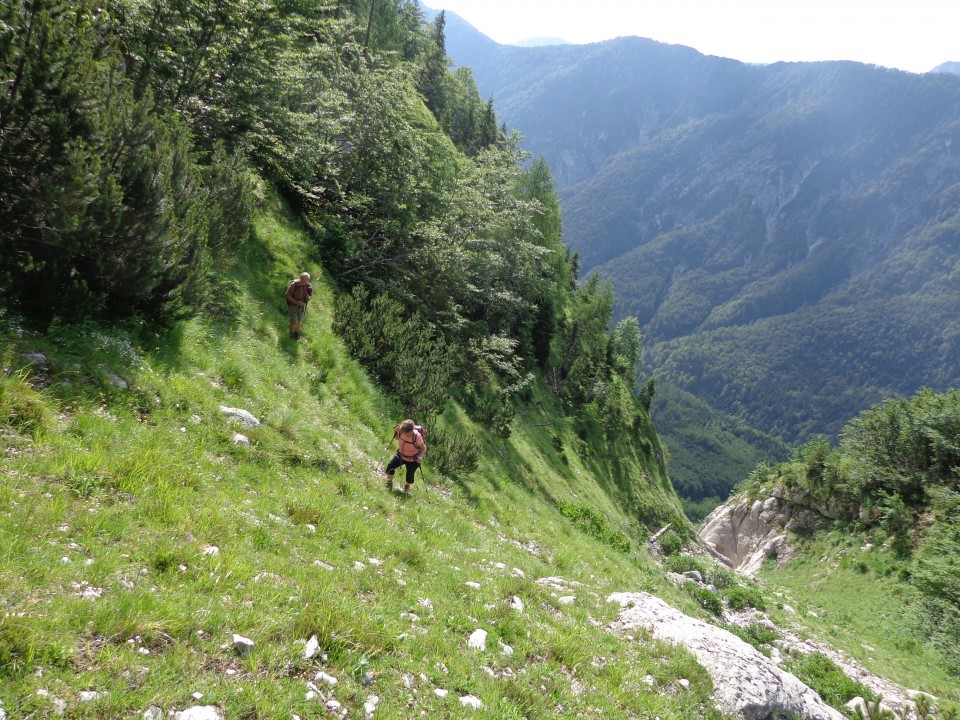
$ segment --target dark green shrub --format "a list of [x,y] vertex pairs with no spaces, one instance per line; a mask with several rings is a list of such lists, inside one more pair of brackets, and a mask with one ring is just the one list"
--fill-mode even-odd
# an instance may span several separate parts
[[714,586],[721,590],[728,587],[736,585],[740,582],[737,574],[717,564],[711,563],[703,573],[705,582]]
[[736,611],[743,610],[750,607],[760,610],[765,610],[765,605],[762,596],[757,588],[753,587],[745,587],[736,585],[728,588],[723,591],[723,595],[731,609]]
[[699,571],[704,577],[707,571],[705,564],[691,555],[677,554],[665,558],[664,562],[664,566],[669,572],[682,573],[690,571]]
[[429,458],[431,465],[441,472],[452,477],[472,472],[477,469],[482,448],[481,442],[469,434],[452,432],[448,433],[440,428],[431,428],[429,432]]
[[672,531],[668,531],[661,536],[659,540],[660,546],[664,554],[668,556],[673,556],[679,554],[682,549],[684,544],[680,536]]
[[875,694],[867,687],[849,678],[836,663],[820,653],[811,653],[787,660],[785,667],[799,679],[817,692],[823,700],[833,707],[840,709],[851,699],[857,696],[872,700],[876,698]]
[[717,617],[722,616],[723,610],[723,602],[718,594],[699,585],[691,582],[683,583],[684,591],[691,595],[698,605]]
[[727,626],[728,630],[755,648],[767,654],[768,650],[766,646],[768,646],[781,637],[777,631],[762,624],[758,623],[752,623],[746,627],[734,626]]
[[631,548],[629,539],[622,532],[612,529],[609,525],[609,521],[595,509],[587,505],[570,503],[561,500],[556,503],[562,515],[571,520],[573,524],[594,538],[622,552],[629,552]]

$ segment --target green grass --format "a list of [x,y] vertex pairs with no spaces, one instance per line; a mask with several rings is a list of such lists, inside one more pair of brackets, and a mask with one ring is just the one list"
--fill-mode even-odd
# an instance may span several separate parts
[[[626,640],[604,630],[617,612],[605,599],[611,591],[652,590],[692,613],[696,604],[667,582],[642,545],[648,531],[634,510],[641,505],[655,518],[675,512],[676,502],[655,463],[645,456],[621,457],[617,468],[606,467],[598,449],[581,456],[572,451],[579,438],[538,390],[539,409],[518,417],[510,439],[489,438],[453,406],[445,419],[447,428],[480,436],[485,450],[478,469],[466,477],[446,478],[428,465],[410,497],[386,492],[381,471],[396,413],[330,334],[332,290],[316,267],[309,241],[271,198],[236,269],[235,326],[202,317],[168,330],[57,325],[43,337],[3,325],[0,434],[3,472],[0,494],[0,699],[10,717],[51,717],[54,697],[67,701],[69,717],[132,717],[154,704],[165,712],[198,704],[219,704],[229,717],[317,717],[323,702],[306,699],[307,685],[321,669],[340,680],[331,693],[357,718],[370,694],[381,697],[376,718],[442,717],[519,718],[558,714],[666,718],[720,717],[709,705],[710,680],[687,652],[646,639]],[[305,265],[315,276],[317,290],[299,344],[287,339],[282,297],[286,281]],[[550,575],[577,582],[571,606],[536,580]],[[20,352],[44,351],[50,366],[27,376],[18,372]],[[247,408],[262,424],[248,430],[224,419],[220,406]],[[241,658],[229,643],[234,632],[255,640],[254,652]],[[467,638],[478,627],[489,632],[486,652],[467,650]],[[563,516],[562,505],[591,508],[587,523]],[[457,696],[470,693],[485,703],[480,712],[462,710]],[[316,634],[323,655],[304,660],[302,643]],[[109,691],[97,700],[81,702],[79,692]],[[677,693],[675,679],[689,678],[691,689]],[[250,438],[248,447],[233,442],[236,431]],[[514,596],[523,602],[522,614],[509,605]],[[129,387],[115,388],[110,377],[121,377]],[[567,448],[562,462],[555,437]]]
[[799,624],[804,632],[844,652],[872,672],[908,688],[919,689],[940,697],[945,709],[960,703],[960,687],[939,654],[923,640],[913,607],[917,593],[898,578],[899,562],[888,548],[863,546],[863,538],[837,533],[829,533],[807,541],[798,557],[779,569],[766,568],[761,575],[766,591],[768,611],[778,624],[785,627]]

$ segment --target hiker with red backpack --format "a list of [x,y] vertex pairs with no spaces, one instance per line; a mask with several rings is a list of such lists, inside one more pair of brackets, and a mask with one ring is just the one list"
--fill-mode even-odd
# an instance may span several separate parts
[[390,460],[386,468],[387,479],[386,483],[387,489],[392,489],[394,472],[403,464],[406,468],[406,480],[403,491],[408,493],[414,482],[414,476],[422,461],[426,451],[426,447],[423,438],[423,428],[414,424],[413,420],[407,419],[395,427],[393,439],[397,439],[398,449],[396,455]]

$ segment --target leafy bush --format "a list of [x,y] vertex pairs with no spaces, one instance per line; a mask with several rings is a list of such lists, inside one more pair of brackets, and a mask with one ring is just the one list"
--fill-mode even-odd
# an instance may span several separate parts
[[765,654],[767,654],[767,647],[775,641],[780,639],[781,635],[774,629],[760,623],[752,623],[746,627],[736,626],[728,626],[728,630]]
[[429,457],[432,465],[436,467],[440,472],[452,477],[473,472],[477,469],[482,449],[482,443],[470,434],[453,432],[448,433],[441,428],[430,428]]
[[765,605],[762,596],[757,588],[735,585],[723,591],[723,597],[726,599],[730,609],[737,611],[751,607],[760,610],[765,610]]
[[683,554],[676,554],[665,557],[664,564],[665,568],[670,572],[681,573],[689,571],[697,571],[705,576],[707,572],[706,564],[702,562],[694,556]]
[[682,538],[672,531],[668,531],[661,536],[659,540],[660,546],[665,555],[672,556],[679,554],[682,549],[684,544]]
[[622,552],[629,552],[631,548],[629,539],[621,532],[610,528],[608,520],[595,509],[587,505],[569,503],[559,499],[557,506],[562,515],[571,520],[573,524],[591,536],[609,546]]
[[695,583],[687,582],[682,585],[683,589],[703,608],[712,614],[718,617],[722,616],[723,612],[723,604],[721,598],[717,593],[710,590]]
[[799,679],[817,692],[823,700],[833,707],[840,709],[851,699],[858,696],[867,699],[875,699],[875,694],[867,687],[849,678],[838,665],[824,655],[817,653],[810,653],[794,658],[789,658],[785,663],[785,668],[791,672]]
[[738,585],[740,581],[739,576],[735,573],[715,563],[711,563],[706,569],[703,575],[706,582],[720,589]]

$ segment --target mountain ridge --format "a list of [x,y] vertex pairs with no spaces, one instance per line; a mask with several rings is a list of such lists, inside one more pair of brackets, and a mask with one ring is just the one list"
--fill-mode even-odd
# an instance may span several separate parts
[[721,410],[790,442],[833,433],[860,410],[890,395],[911,393],[926,385],[942,390],[960,381],[956,319],[949,308],[959,306],[956,194],[960,176],[959,78],[945,73],[915,74],[844,61],[750,65],[636,37],[589,45],[531,50],[497,48],[488,60],[467,54],[482,92],[494,98],[506,123],[520,130],[531,153],[543,155],[556,173],[567,244],[578,252],[584,272],[598,271],[614,283],[616,315],[639,317],[645,338],[644,371],[662,376]]

